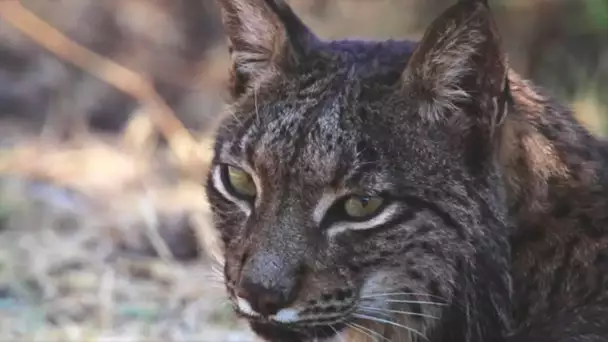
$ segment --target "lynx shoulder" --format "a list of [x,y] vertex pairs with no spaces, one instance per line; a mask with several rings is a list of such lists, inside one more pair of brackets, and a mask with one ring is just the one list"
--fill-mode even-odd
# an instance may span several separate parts
[[602,341],[608,339],[608,325],[604,319],[608,314],[608,150],[606,142],[593,136],[575,119],[571,111],[511,71],[509,76],[513,103],[505,124],[502,157],[510,207],[509,211],[515,227],[511,240],[513,257],[514,317],[519,327],[513,341]]

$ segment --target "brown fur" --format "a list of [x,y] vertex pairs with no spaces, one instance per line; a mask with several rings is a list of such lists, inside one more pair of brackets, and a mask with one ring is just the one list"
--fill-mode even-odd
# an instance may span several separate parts
[[515,319],[519,328],[512,341],[602,341],[608,339],[608,325],[604,324],[608,309],[608,285],[606,256],[608,252],[608,165],[605,142],[594,137],[573,117],[572,113],[513,72],[509,74],[513,104],[506,123],[502,155],[511,213],[516,227],[512,239]]

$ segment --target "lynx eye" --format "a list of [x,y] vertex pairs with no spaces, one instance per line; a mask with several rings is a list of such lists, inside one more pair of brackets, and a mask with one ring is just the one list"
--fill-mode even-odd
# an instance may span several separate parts
[[377,196],[351,196],[344,201],[344,212],[350,217],[356,219],[360,219],[367,218],[373,216],[378,213],[382,206],[384,202],[384,198]]
[[257,192],[257,189],[254,181],[250,174],[239,168],[232,166],[228,165],[224,165],[222,174],[223,181],[227,186],[230,192],[231,192],[236,196],[249,199],[256,196]]

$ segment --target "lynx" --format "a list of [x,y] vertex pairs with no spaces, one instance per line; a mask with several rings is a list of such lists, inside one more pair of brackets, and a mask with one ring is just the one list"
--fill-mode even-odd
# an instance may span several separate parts
[[219,0],[233,63],[229,113],[217,131],[215,155],[207,182],[207,193],[224,249],[224,274],[227,291],[237,313],[247,319],[255,332],[267,341],[303,341],[355,339],[402,341],[501,341],[510,329],[511,295],[509,232],[506,197],[499,160],[501,128],[508,103],[507,69],[497,30],[486,5],[465,0],[446,11],[430,27],[421,42],[324,41],[315,36],[282,0]]

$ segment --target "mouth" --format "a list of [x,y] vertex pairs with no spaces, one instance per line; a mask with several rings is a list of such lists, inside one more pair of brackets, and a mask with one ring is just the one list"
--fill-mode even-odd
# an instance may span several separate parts
[[253,332],[266,341],[271,342],[319,342],[323,341],[329,342],[347,327],[351,311],[354,307],[340,314],[328,315],[324,317],[298,317],[298,310],[288,309],[284,309],[273,315],[269,316],[262,315],[251,309],[248,303],[243,300],[237,300],[234,304],[234,309],[236,314],[243,319],[247,320]]
[[347,326],[343,323],[338,323],[329,325],[319,325],[301,326],[289,325],[271,322],[263,322],[256,320],[249,322],[251,327],[254,332],[264,339],[270,342],[301,342],[320,341],[329,339],[335,336]]

